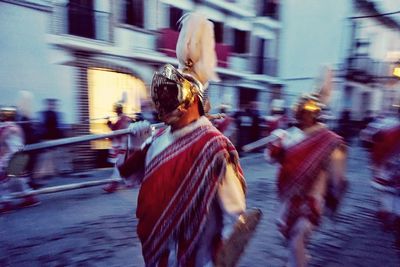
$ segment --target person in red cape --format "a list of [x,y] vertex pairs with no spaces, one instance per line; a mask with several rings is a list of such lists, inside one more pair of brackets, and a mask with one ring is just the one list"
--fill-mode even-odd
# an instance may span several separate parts
[[231,140],[232,132],[231,125],[232,127],[233,118],[231,117],[227,114],[227,110],[228,106],[226,105],[220,105],[219,109],[219,113],[215,114],[210,114],[209,112],[211,108],[211,106],[209,101],[208,99],[206,100],[205,109],[206,117],[210,120],[217,129]]
[[[182,18],[182,27],[177,47],[177,51],[180,68],[176,69],[171,65],[165,65],[160,71],[155,73],[151,85],[151,95],[160,119],[167,127],[153,134],[149,123],[145,121],[135,123],[129,126],[137,144],[142,143],[118,168],[122,177],[135,177],[140,183],[136,214],[138,219],[137,232],[142,245],[142,252],[146,266],[212,266],[226,236],[230,234],[235,223],[245,211],[245,183],[237,152],[229,140],[215,128],[205,115],[204,108],[207,82],[216,76],[213,70],[213,64],[206,69],[197,66],[203,59],[198,50],[191,50],[189,45],[199,43],[192,38],[206,39],[207,44],[213,48],[209,53],[215,53],[214,47],[205,33],[213,34],[212,23],[199,14],[193,13]],[[195,29],[189,30],[188,25],[202,28],[199,35],[189,36]]]
[[[128,141],[127,136],[112,137],[112,146],[109,153],[108,161],[114,165],[120,159],[124,158],[127,151],[128,145]],[[107,119],[107,125],[111,131],[121,130],[127,128],[132,121],[132,119],[126,115],[123,111],[123,104],[119,102],[114,104],[114,112],[118,115],[117,119],[114,123]],[[112,182],[103,187],[103,190],[108,193],[112,193],[116,191],[120,183],[118,182]],[[118,172],[115,167],[112,174],[111,173],[111,178],[120,178]]]
[[[118,102],[114,104],[114,111],[117,115],[118,117],[116,121],[114,123],[109,120],[107,121],[107,125],[110,129],[112,131],[120,130],[123,129],[128,128],[129,125],[132,121],[133,120],[123,113],[123,104]],[[112,140],[112,146],[109,157],[109,162],[112,163],[116,163],[117,159],[122,156],[122,157],[125,155],[127,147],[127,137],[125,136],[120,136],[118,137],[114,137]]]
[[278,195],[281,203],[277,222],[279,229],[288,242],[289,253],[288,266],[295,267],[307,266],[309,258],[306,252],[307,241],[313,229],[318,226],[325,207],[335,211],[337,208],[345,187],[346,181],[344,176],[346,155],[345,148],[342,138],[329,130],[322,124],[317,121],[321,108],[318,98],[314,96],[302,97],[297,106],[296,113],[297,126],[290,128],[286,131],[280,129],[271,133],[277,137],[274,142],[267,147],[266,156],[268,160],[277,161],[281,166],[277,181]]
[[[387,229],[394,229],[396,234],[396,245],[400,247],[400,196],[399,198],[400,187],[400,116],[398,118],[392,117],[388,117],[379,121],[372,122],[366,129],[361,132],[363,138],[370,140],[371,144],[371,156],[373,175],[372,186],[377,189],[379,205],[377,215]],[[400,115],[400,108],[397,114]]]

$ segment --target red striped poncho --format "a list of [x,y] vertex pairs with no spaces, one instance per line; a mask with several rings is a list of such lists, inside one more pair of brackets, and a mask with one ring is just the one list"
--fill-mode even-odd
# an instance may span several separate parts
[[244,188],[245,184],[237,153],[230,141],[211,125],[203,125],[178,139],[155,157],[148,165],[145,170],[145,174],[138,197],[138,205],[136,214],[139,221],[137,229],[139,237],[142,243],[143,256],[147,266],[163,266],[159,263],[168,251],[168,246],[171,241],[177,243],[178,259],[180,266],[190,266],[195,256],[195,246],[204,228],[210,206],[216,195],[219,183],[225,174],[226,164],[229,162],[233,163]]
[[311,187],[317,177],[318,173],[321,169],[322,164],[328,159],[335,148],[342,144],[342,138],[326,128],[321,128],[299,143],[287,149],[285,152],[281,168],[278,179],[278,192],[281,197],[288,198],[298,195],[305,195]]
[[331,154],[338,146],[342,144],[342,140],[339,136],[325,128],[321,128],[314,132],[307,138],[287,149],[284,153],[281,162],[282,166],[278,178],[278,193],[282,200],[286,201],[287,205],[284,219],[284,224],[280,225],[282,234],[286,237],[290,237],[290,233],[292,228],[300,217],[305,217],[315,225],[318,225],[321,216],[321,212],[318,208],[318,200],[313,197],[308,195],[314,184],[318,178],[320,172],[325,164],[330,158]]

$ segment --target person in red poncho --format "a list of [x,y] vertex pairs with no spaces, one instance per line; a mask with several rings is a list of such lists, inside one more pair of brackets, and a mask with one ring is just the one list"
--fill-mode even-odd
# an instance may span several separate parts
[[399,107],[397,116],[388,116],[372,122],[361,132],[361,138],[369,143],[370,148],[373,174],[372,186],[377,190],[378,207],[377,216],[382,222],[386,229],[394,229],[396,234],[396,245],[400,248],[400,160],[400,109]]
[[153,134],[149,122],[143,121],[132,124],[130,128],[135,140],[135,149],[125,161],[119,164],[120,176],[134,178],[140,183],[136,214],[138,219],[137,232],[142,245],[142,252],[146,266],[212,266],[227,237],[231,234],[238,220],[243,220],[246,207],[245,198],[246,187],[237,152],[229,139],[216,129],[205,115],[204,108],[208,81],[217,78],[214,70],[216,62],[212,23],[199,14],[191,13],[181,19],[181,31],[177,46],[177,54],[180,65],[179,69],[167,64],[154,74],[151,86],[151,96],[160,119],[167,127]]
[[318,226],[325,207],[335,211],[343,194],[346,183],[344,175],[346,157],[345,148],[342,138],[329,130],[317,120],[321,110],[321,104],[316,96],[305,96],[298,102],[295,115],[298,125],[290,128],[286,131],[279,129],[271,133],[276,136],[275,141],[268,146],[265,152],[267,159],[277,162],[281,165],[277,180],[278,194],[281,203],[277,221],[279,229],[288,242],[289,253],[288,266],[293,267],[303,267],[308,265],[309,258],[306,252],[307,241],[313,230]]

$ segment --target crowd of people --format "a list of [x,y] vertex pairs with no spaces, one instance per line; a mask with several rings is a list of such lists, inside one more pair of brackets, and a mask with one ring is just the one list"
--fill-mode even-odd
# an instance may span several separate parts
[[60,114],[56,109],[57,99],[45,99],[45,108],[40,114],[40,121],[34,121],[32,112],[33,96],[29,91],[20,91],[18,101],[17,106],[1,107],[0,111],[0,213],[23,207],[33,206],[40,203],[39,199],[33,195],[18,199],[10,197],[11,193],[22,192],[27,192],[44,186],[37,180],[43,180],[45,176],[51,176],[56,174],[59,163],[55,154],[54,150],[44,151],[39,152],[34,151],[30,153],[27,159],[26,168],[14,178],[12,171],[8,167],[13,155],[26,145],[33,144],[43,140],[53,140],[64,137],[60,125]]
[[[303,267],[308,265],[307,242],[311,234],[320,224],[323,213],[335,214],[345,194],[348,183],[346,177],[346,160],[350,136],[344,131],[334,132],[321,122],[324,104],[318,93],[312,92],[298,100],[290,123],[284,109],[274,108],[269,119],[261,116],[254,103],[250,103],[244,110],[229,114],[227,105],[220,106],[219,114],[210,114],[210,103],[207,97],[208,82],[218,80],[215,70],[216,60],[213,37],[208,36],[212,31],[212,23],[196,12],[183,17],[177,47],[178,68],[167,64],[154,74],[150,89],[154,110],[145,109],[135,121],[124,114],[122,104],[117,102],[113,108],[118,117],[114,122],[106,121],[111,131],[129,128],[131,136],[113,137],[109,160],[114,166],[113,177],[120,177],[126,186],[137,186],[139,190],[136,213],[138,220],[137,231],[142,247],[143,256],[146,266],[211,266],[218,262],[226,262],[228,257],[234,258],[242,252],[247,243],[236,240],[247,240],[254,230],[249,224],[259,219],[259,213],[248,211],[246,207],[246,180],[240,165],[239,154],[243,145],[256,141],[266,135],[275,137],[258,149],[265,153],[266,161],[280,166],[276,182],[280,207],[276,214],[277,227],[287,242],[289,252],[288,267]],[[371,154],[374,173],[373,182],[379,193],[379,206],[378,215],[387,227],[395,230],[400,244],[400,115],[390,122],[374,121],[369,113],[361,135]],[[60,127],[60,116],[56,109],[57,100],[47,99],[48,108],[42,113],[41,131],[36,134],[32,127],[32,115],[27,108],[30,96],[25,91],[19,109],[5,108],[1,109],[0,142],[0,196],[2,212],[11,209],[13,204],[19,207],[37,204],[38,200],[32,197],[23,203],[14,204],[7,196],[16,180],[7,176],[7,164],[11,157],[21,146],[44,140],[52,140],[64,137]],[[28,165],[26,182],[19,181],[20,187],[35,188],[40,186],[33,176],[37,154],[32,154]],[[350,113],[344,113],[340,122],[344,130],[350,125]],[[166,125],[158,131],[151,128],[152,119],[162,121]],[[115,182],[103,188],[108,193],[116,191],[121,183]],[[202,34],[194,34],[193,27],[199,27]],[[262,124],[267,125],[267,133],[263,132]],[[196,45],[205,41],[209,42],[204,46]],[[54,154],[49,154],[48,159],[55,159]],[[49,161],[47,168],[53,164]]]

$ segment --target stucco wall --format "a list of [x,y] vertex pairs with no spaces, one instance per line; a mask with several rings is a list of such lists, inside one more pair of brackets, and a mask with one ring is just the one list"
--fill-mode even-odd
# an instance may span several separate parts
[[0,2],[0,15],[1,19],[0,28],[0,82],[0,88],[1,94],[0,105],[15,105],[17,100],[19,90],[26,90],[31,91],[34,95],[34,102],[33,107],[36,112],[43,108],[43,99],[48,98],[56,98],[61,100],[60,105],[60,110],[64,115],[64,119],[66,123],[72,123],[74,119],[75,113],[74,73],[75,71],[73,67],[61,64],[60,59],[67,59],[69,55],[65,52],[56,50],[48,45],[46,41],[46,34],[48,33],[50,16],[48,12],[26,7]]

